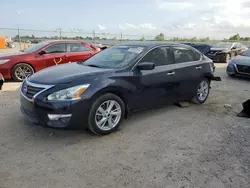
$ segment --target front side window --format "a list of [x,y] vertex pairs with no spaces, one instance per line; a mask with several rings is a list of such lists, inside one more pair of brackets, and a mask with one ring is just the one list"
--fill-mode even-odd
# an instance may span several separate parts
[[91,51],[93,50],[89,47],[83,44],[79,43],[71,43],[67,44],[67,51],[70,52],[84,52]]
[[184,47],[173,47],[174,56],[175,60],[175,63],[182,63],[186,62],[197,61],[197,57],[195,58],[192,50]]
[[125,67],[132,63],[138,56],[144,52],[145,52],[145,48],[143,47],[138,46],[134,46],[130,45],[132,46],[114,46],[98,53],[93,56],[85,61],[83,62],[78,62],[81,64],[87,66],[89,66],[101,68],[105,68],[116,69]]
[[62,53],[66,52],[66,44],[64,43],[60,43],[56,44],[53,44],[45,49],[46,52],[50,54],[51,53]]
[[152,50],[145,55],[140,62],[151,62],[155,63],[155,66],[162,66],[172,64],[173,62],[172,53],[171,55],[170,47],[159,47]]

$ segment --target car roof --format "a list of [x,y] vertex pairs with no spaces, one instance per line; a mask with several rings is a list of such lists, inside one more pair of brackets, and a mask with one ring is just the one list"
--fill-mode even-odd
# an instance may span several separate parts
[[172,45],[176,45],[187,46],[187,45],[175,42],[168,42],[152,41],[139,41],[137,42],[123,42],[116,45],[119,46],[126,45],[130,46],[134,46],[149,47],[150,48],[163,45],[167,45],[171,46]]
[[81,40],[43,40],[40,42],[45,43],[55,43],[60,42],[58,43],[67,42],[67,43],[70,42],[77,42],[88,43]]

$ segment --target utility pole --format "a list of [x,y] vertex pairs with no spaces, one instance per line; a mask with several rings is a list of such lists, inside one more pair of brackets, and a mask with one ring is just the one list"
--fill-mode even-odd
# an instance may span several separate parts
[[93,29],[93,43],[95,43],[95,31]]
[[62,34],[62,30],[63,29],[59,28],[60,38],[61,40]]
[[19,48],[20,51],[21,49],[21,43],[20,32],[19,25],[17,25],[18,27],[18,31],[17,29],[18,34]]
[[123,37],[122,33],[121,31],[120,38],[121,36],[121,42],[123,38]]

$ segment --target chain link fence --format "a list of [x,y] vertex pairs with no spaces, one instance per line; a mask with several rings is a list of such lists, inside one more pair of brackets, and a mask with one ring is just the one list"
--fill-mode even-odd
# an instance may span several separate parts
[[[11,28],[0,28],[0,37],[5,37],[7,38],[11,37],[11,40],[14,41],[14,48],[21,50],[25,48],[34,43],[37,43],[44,40],[57,40],[61,39],[74,40],[80,40],[91,43],[96,43],[106,45],[114,45],[126,40],[133,41],[154,41],[156,36],[142,35],[144,34],[138,35],[129,34],[123,33],[117,33],[117,34],[106,32],[97,32],[93,30],[91,31],[85,31],[81,29],[73,29],[69,31],[65,31],[60,28],[57,28],[53,30],[37,30],[33,29]],[[203,42],[209,44],[214,44],[222,40],[209,40],[209,38],[199,39],[195,37],[182,39],[177,37],[166,37],[165,35],[164,39],[168,41],[177,42]],[[250,46],[250,41],[236,41],[248,46]]]

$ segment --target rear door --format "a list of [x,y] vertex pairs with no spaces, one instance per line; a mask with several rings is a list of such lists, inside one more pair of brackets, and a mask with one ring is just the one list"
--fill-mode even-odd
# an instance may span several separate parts
[[70,62],[74,62],[83,61],[87,59],[92,56],[95,52],[91,47],[86,45],[86,44],[79,42],[71,42],[67,44],[67,57]]
[[175,101],[175,93],[177,84],[176,81],[175,66],[173,60],[173,55],[169,46],[161,46],[163,47],[158,47],[150,51],[141,59],[139,63],[142,62],[151,62],[155,63],[155,69],[151,70],[143,70],[134,72],[134,76],[138,78],[139,80],[138,88],[138,92],[134,95],[132,104],[133,108],[139,109],[144,108],[151,108],[152,106],[159,105],[166,103],[171,103],[169,102]]
[[174,46],[172,47],[174,56],[175,68],[176,78],[180,84],[179,89],[177,95],[178,100],[184,100],[188,99],[194,95],[196,90],[197,85],[202,77],[203,77],[204,65],[202,65],[202,61],[201,60],[202,57],[199,51],[188,47],[178,46]]
[[47,67],[62,64],[68,62],[68,60],[66,54],[66,43],[55,43],[57,44],[52,44],[48,46],[44,49],[47,53],[43,55],[45,63]]

